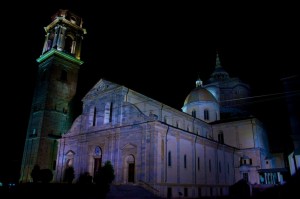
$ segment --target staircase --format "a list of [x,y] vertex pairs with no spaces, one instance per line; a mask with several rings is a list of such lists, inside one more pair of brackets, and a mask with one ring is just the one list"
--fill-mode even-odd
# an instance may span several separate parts
[[148,199],[162,199],[162,198],[155,195],[153,193],[142,187],[137,185],[125,184],[127,185],[111,185],[110,190],[110,192],[106,195],[106,199]]

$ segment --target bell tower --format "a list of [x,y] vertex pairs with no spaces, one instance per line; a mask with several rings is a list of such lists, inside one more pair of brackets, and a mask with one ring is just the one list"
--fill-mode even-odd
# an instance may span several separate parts
[[74,14],[68,10],[60,10],[52,16],[52,22],[44,28],[46,33],[45,40],[41,56],[37,60],[38,64],[38,70],[31,110],[25,142],[21,168],[21,172],[20,181],[25,182],[31,181],[31,171],[36,164],[42,169],[50,169],[54,174],[56,166],[57,146],[57,141],[70,127],[73,119],[70,110],[70,104],[76,93],[78,74],[80,66],[84,62],[80,60],[81,44],[86,31],[82,26],[83,23],[82,18]]

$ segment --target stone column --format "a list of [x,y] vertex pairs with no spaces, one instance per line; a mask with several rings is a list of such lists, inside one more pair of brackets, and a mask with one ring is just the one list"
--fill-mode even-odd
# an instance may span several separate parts
[[62,51],[64,48],[65,43],[65,39],[66,27],[62,27],[61,25],[60,30],[58,34],[57,49],[57,50]]
[[81,43],[81,37],[78,33],[76,36],[76,43],[75,52],[74,53],[76,58],[79,59],[80,59],[81,45],[82,41]]
[[76,41],[74,40],[72,41],[71,54],[75,54],[76,45]]
[[42,53],[43,55],[48,49],[48,44],[49,34],[48,32],[45,36],[45,40]]
[[55,29],[55,34],[52,45],[52,48],[55,48],[57,45],[58,36],[60,28],[60,26],[56,26]]

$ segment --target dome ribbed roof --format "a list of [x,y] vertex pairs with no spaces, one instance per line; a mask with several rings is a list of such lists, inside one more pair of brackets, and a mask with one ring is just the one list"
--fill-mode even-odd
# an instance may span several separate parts
[[212,101],[217,102],[217,101],[214,97],[208,90],[204,88],[199,86],[192,90],[186,98],[184,102],[184,105],[194,102],[203,101]]

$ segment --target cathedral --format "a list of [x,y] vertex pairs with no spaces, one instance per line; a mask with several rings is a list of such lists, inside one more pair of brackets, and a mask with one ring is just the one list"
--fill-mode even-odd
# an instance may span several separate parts
[[203,196],[224,196],[229,194],[229,187],[242,179],[251,184],[283,184],[283,177],[282,172],[285,167],[282,153],[274,154],[270,152],[267,133],[262,123],[248,112],[239,99],[251,96],[250,86],[237,78],[232,78],[222,66],[217,53],[215,68],[209,79],[205,81],[196,80],[195,87],[185,98],[181,111],[150,98],[127,87],[105,79],[100,79],[86,94],[82,100],[82,112],[76,119],[72,120],[71,102],[76,92],[78,72],[83,61],[80,60],[81,42],[87,31],[83,28],[82,18],[67,10],[59,10],[52,18],[52,22],[45,28],[46,34],[42,54],[37,60],[39,66],[35,90],[25,144],[20,181],[27,182],[32,181],[30,173],[35,165],[53,170],[55,182],[62,182],[65,170],[70,166],[74,168],[76,176],[75,183],[82,173],[89,173],[92,177],[105,162],[110,161],[113,166],[115,174],[114,184],[135,184],[141,186],[162,197],[174,197],[197,198]]

